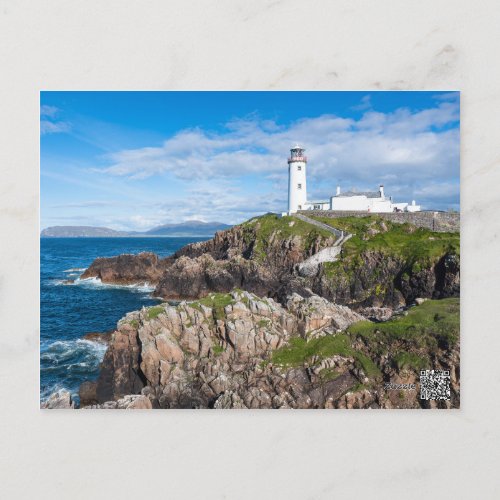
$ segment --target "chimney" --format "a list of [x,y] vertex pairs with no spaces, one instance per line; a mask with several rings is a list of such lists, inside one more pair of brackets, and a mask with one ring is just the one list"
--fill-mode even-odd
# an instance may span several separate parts
[[384,186],[381,184],[379,188],[379,191],[382,198],[384,198]]
[[336,190],[336,194],[337,196],[340,195],[340,186],[337,186]]

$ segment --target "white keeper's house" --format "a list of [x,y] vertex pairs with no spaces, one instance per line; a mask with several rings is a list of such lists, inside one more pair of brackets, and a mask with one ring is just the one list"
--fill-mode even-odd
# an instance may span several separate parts
[[353,191],[341,192],[340,186],[337,186],[336,194],[328,200],[310,201],[307,198],[306,176],[307,168],[307,159],[304,154],[305,150],[297,145],[291,149],[291,154],[288,160],[289,181],[288,186],[288,214],[303,210],[361,211],[375,213],[400,212],[415,212],[421,210],[420,206],[415,204],[415,200],[410,203],[394,203],[391,196],[386,196],[384,192],[384,186],[380,185],[378,190],[363,192]]

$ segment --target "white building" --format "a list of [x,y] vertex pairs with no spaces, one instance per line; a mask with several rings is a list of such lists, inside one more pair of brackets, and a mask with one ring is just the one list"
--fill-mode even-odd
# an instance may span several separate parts
[[387,197],[384,192],[384,186],[380,185],[378,191],[368,192],[359,192],[355,191],[341,192],[340,187],[337,187],[336,194],[326,201],[307,201],[306,178],[307,158],[304,154],[305,150],[298,145],[291,149],[291,154],[288,160],[288,171],[289,175],[288,192],[288,213],[294,213],[301,210],[323,210],[346,211],[361,211],[374,213],[391,212],[399,212],[403,211],[414,212],[421,210],[420,206],[416,204],[414,199],[411,204],[405,203],[393,203],[391,196]]

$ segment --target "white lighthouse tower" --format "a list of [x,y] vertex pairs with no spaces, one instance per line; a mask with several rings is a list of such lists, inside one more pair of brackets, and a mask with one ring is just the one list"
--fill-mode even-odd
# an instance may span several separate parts
[[307,200],[306,177],[306,169],[307,159],[304,155],[305,150],[298,145],[291,149],[291,154],[288,160],[289,179],[288,192],[288,212],[293,213],[306,208]]

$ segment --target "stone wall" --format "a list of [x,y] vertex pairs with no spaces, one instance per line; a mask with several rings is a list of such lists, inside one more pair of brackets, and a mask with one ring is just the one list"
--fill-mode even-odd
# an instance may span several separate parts
[[[384,213],[377,213],[378,216],[396,223],[410,223],[416,226],[425,228],[439,232],[460,232],[460,213],[424,211],[420,212],[406,212]],[[299,212],[307,216],[314,216],[336,218],[349,216],[362,217],[375,214],[367,212],[353,211],[339,211],[317,210],[308,210]]]

